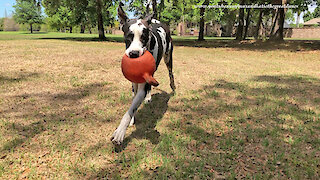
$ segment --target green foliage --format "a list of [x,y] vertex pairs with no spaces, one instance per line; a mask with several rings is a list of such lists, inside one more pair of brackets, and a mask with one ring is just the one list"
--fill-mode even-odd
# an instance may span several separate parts
[[147,10],[146,6],[148,2],[147,0],[131,0],[128,7],[125,7],[126,10],[133,11],[135,16],[139,16],[147,14],[146,13],[146,8]]
[[296,5],[299,6],[295,9],[293,9],[294,14],[296,12],[303,12],[308,10],[308,5],[309,5],[314,1],[312,0],[292,0],[288,2],[292,5]]
[[303,18],[305,22],[310,20],[314,18],[313,16],[313,12],[312,14],[309,10],[308,12],[304,14]]
[[[28,31],[30,27],[28,24],[20,24],[19,26],[19,30],[22,31]],[[33,26],[33,30],[38,31],[43,30],[41,28],[41,24],[34,24]]]
[[4,29],[4,18],[0,18],[0,31],[3,31]]
[[319,18],[320,16],[320,7],[319,6],[317,7],[316,8],[313,13],[309,12],[308,10],[307,14],[306,12],[303,17],[304,21],[308,21],[314,18]]
[[318,6],[316,7],[313,13],[309,12],[311,11],[306,11],[308,12],[304,14],[303,18],[305,22],[311,20],[311,19],[320,17],[320,9],[319,4],[320,6],[320,0],[314,1],[316,0],[311,1],[313,0],[307,0],[310,1],[315,2]]
[[285,19],[292,22],[295,20],[294,13],[292,9],[288,9],[285,16]]
[[14,14],[14,18],[17,23],[22,24],[31,24],[29,25],[36,24],[41,24],[43,19],[42,15],[41,14],[41,8],[34,3],[33,2],[23,1],[17,1],[17,3],[14,7],[15,11]]
[[313,17],[316,18],[320,17],[320,9],[319,4],[315,9],[313,13]]
[[56,13],[50,17],[48,19],[48,23],[53,27],[60,29],[67,27],[73,26],[72,25],[72,21],[70,21],[71,17],[71,13],[67,7],[64,7],[62,6],[58,8]]
[[[61,29],[68,27],[77,26],[82,26],[91,28],[96,26],[97,24],[96,0],[80,0],[76,1],[62,0],[58,1],[50,0],[43,0],[42,3],[45,8],[45,12],[48,16],[48,23],[52,28]],[[104,20],[104,26],[114,25],[116,14],[116,10],[117,4],[113,1],[102,0],[103,9],[102,13]]]

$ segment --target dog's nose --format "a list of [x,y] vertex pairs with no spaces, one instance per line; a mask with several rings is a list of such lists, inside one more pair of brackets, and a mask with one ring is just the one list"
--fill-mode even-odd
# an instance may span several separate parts
[[131,58],[135,58],[139,57],[139,51],[131,51],[129,54],[130,59]]

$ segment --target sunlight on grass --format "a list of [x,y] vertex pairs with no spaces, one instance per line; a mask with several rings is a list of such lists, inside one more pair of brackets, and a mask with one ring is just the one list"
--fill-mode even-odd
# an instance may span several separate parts
[[261,179],[317,179],[320,174],[320,123],[320,98],[319,49],[316,41],[309,42],[291,41],[275,44],[249,41],[237,42],[222,38],[209,38],[207,42],[195,43],[196,37],[174,37],[176,45],[174,49],[174,72],[177,88],[176,94],[171,92],[167,69],[162,62],[154,76],[161,84],[152,90],[152,100],[150,104],[142,104],[136,115],[136,124],[128,129],[123,147],[114,147],[109,138],[130,105],[132,97],[131,84],[123,77],[120,66],[120,60],[124,52],[124,44],[117,42],[123,40],[121,36],[107,36],[107,41],[97,41],[97,35],[83,34],[43,33],[27,34],[23,32],[0,32],[1,47],[0,58],[0,175],[1,179],[126,179],[232,179],[236,178]]

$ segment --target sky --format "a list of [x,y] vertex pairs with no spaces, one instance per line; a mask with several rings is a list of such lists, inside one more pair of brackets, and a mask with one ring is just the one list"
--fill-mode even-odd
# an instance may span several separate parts
[[15,4],[15,0],[0,0],[0,18],[5,16],[5,9],[7,12],[8,16],[12,14],[13,8],[12,6]]
[[[6,10],[9,17],[11,15],[13,11],[13,7],[11,7],[15,4],[15,0],[0,0],[0,18],[5,16],[5,12]],[[309,6],[309,11],[313,12],[316,7],[315,5],[313,6]],[[301,14],[300,17],[300,23],[303,23],[303,14]],[[128,15],[131,16],[134,14],[132,13]],[[295,18],[297,18],[296,15]]]

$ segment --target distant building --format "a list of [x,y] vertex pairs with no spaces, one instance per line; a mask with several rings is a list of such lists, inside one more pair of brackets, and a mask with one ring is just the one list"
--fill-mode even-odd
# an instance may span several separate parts
[[285,28],[284,31],[284,36],[287,38],[292,38],[311,39],[319,39],[320,37],[320,18],[314,18],[304,23],[302,28]]
[[308,27],[313,26],[320,26],[320,18],[316,18],[312,19],[304,23],[303,25]]

